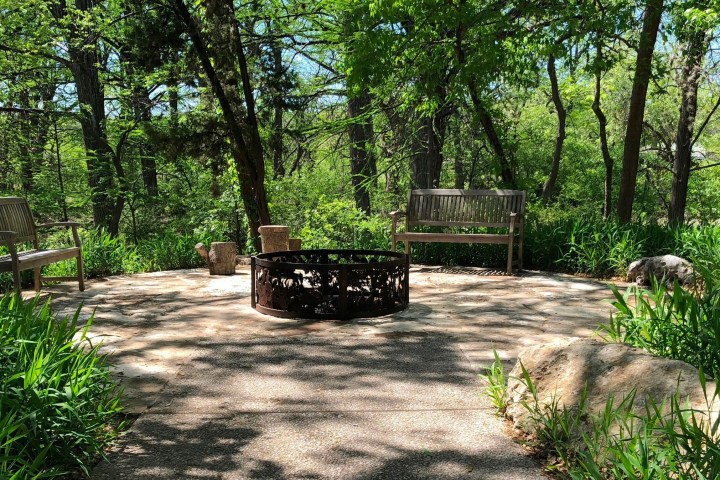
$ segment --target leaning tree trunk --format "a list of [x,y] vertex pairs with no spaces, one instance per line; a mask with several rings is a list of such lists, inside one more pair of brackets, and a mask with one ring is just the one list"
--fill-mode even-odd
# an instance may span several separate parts
[[[612,214],[612,203],[613,173],[614,161],[609,150],[607,136],[607,119],[601,107],[601,73],[598,71],[595,78],[595,94],[592,108],[598,120],[601,151],[605,168],[604,185],[604,193],[603,216],[605,220],[609,219]],[[601,55],[599,48],[598,55]]]
[[707,47],[707,37],[704,31],[700,30],[692,35],[686,46],[683,66],[680,79],[681,103],[675,144],[676,148],[674,157],[671,195],[668,216],[668,222],[676,224],[684,224],[688,185],[692,162],[693,133],[697,111],[698,95],[698,90],[701,78],[701,66]]
[[647,0],[637,57],[625,138],[623,157],[623,166],[617,210],[619,222],[626,223],[631,220],[634,197],[636,186],[646,97],[650,78],[653,54],[664,5],[664,0]]
[[[187,28],[188,33],[223,114],[227,127],[230,140],[230,149],[238,174],[241,196],[255,246],[259,251],[261,247],[258,228],[271,223],[269,209],[264,182],[265,174],[262,144],[259,133],[252,87],[246,59],[232,0],[207,0],[206,5],[206,20],[208,24],[208,34],[212,44],[216,46],[212,51],[209,49],[198,22],[189,11],[183,0],[174,0],[175,9]],[[242,85],[242,99],[238,89],[238,85]]]
[[562,101],[560,94],[557,76],[555,60],[555,56],[551,54],[548,60],[547,69],[551,83],[551,96],[557,113],[558,121],[558,127],[551,167],[548,177],[544,185],[542,194],[543,204],[547,205],[555,194],[557,189],[557,182],[564,143],[566,136],[566,123],[567,113]]

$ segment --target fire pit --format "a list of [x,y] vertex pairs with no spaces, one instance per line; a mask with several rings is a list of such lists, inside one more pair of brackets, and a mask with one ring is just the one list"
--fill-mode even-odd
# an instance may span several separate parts
[[380,316],[403,310],[409,304],[409,257],[398,252],[365,250],[303,250],[259,254],[251,259],[251,306],[262,313],[285,318],[308,318],[343,319]]

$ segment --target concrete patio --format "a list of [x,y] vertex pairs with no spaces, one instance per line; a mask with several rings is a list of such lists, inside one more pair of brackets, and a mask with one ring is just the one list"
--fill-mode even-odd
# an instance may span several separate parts
[[261,315],[250,308],[249,268],[241,266],[233,277],[211,277],[203,270],[163,272],[89,281],[86,292],[78,292],[70,285],[50,287],[54,308],[64,314],[73,313],[82,302],[83,319],[95,310],[92,340],[102,342],[126,390],[126,409],[141,416],[105,461],[96,468],[93,479],[150,478],[458,479],[544,479],[541,468],[511,439],[505,423],[495,417],[477,376],[491,363],[493,346],[510,367],[522,346],[543,343],[560,336],[588,336],[609,317],[611,293],[605,284],[566,276],[527,272],[514,277],[478,269],[415,266],[411,270],[411,305],[407,310],[390,316],[346,322],[288,320]]

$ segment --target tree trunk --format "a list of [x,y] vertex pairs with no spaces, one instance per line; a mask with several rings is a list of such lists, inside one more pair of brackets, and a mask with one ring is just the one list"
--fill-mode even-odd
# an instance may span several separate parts
[[647,0],[637,57],[626,132],[625,137],[623,157],[623,165],[617,210],[619,222],[626,223],[631,220],[637,176],[646,98],[651,72],[653,54],[664,5],[664,0]]
[[[151,145],[145,140],[141,140],[139,147],[142,179],[148,197],[153,198],[158,197],[158,190],[157,167],[155,157],[155,153]],[[152,104],[148,90],[143,86],[134,86],[132,94],[133,111],[135,120],[140,123],[149,123],[152,119]]]
[[[612,203],[613,173],[614,161],[610,154],[607,139],[607,120],[601,107],[601,75],[598,70],[595,77],[595,94],[592,108],[598,120],[601,149],[605,169],[604,192],[603,217],[605,220],[609,219],[612,213]],[[598,48],[598,56],[601,52]]]
[[462,160],[461,156],[456,154],[454,161],[454,165],[455,179],[454,185],[456,189],[463,189],[465,186],[465,169]]
[[[246,59],[232,1],[228,0],[210,0],[206,2],[206,18],[210,42],[217,47],[211,52],[208,47],[198,24],[188,9],[183,0],[175,0],[176,11],[186,26],[205,73],[221,108],[228,129],[231,153],[238,173],[241,195],[256,249],[260,250],[261,246],[258,231],[259,226],[271,224],[264,181],[265,171],[262,146],[257,123],[253,93]],[[242,98],[237,88],[242,83]]]
[[375,157],[372,149],[373,139],[373,125],[370,113],[371,102],[369,93],[365,87],[361,93],[348,99],[348,116],[351,121],[348,130],[350,144],[349,148],[350,153],[351,178],[356,206],[367,214],[371,213],[370,189],[374,185],[374,181],[377,171]]
[[[490,112],[481,98],[475,77],[469,76],[467,82],[468,89],[473,107],[476,115],[482,126],[484,133],[497,161],[500,171],[501,181],[503,185],[511,188],[517,188],[517,182],[510,162],[505,149],[495,127],[495,123]],[[465,66],[466,62],[466,56],[463,44],[467,28],[460,26],[455,30],[455,53],[460,64]]]
[[483,130],[500,168],[501,181],[504,186],[513,188],[517,188],[516,180],[505,150],[503,145],[497,133],[492,116],[480,98],[474,86],[474,79],[471,83],[471,99],[478,118],[483,128]]
[[441,170],[444,159],[442,150],[444,131],[447,121],[436,112],[430,116],[421,118],[418,130],[414,134],[415,138],[411,161],[412,183],[412,188],[423,189],[439,188]]
[[[93,208],[93,218],[95,226],[105,228],[112,235],[117,235],[119,227],[113,215],[116,205],[112,192],[115,185],[113,171],[113,161],[114,153],[108,142],[105,129],[105,120],[104,89],[100,83],[97,68],[99,61],[96,49],[68,47],[71,61],[71,69],[75,82],[81,112],[80,121],[87,158],[88,178],[88,184],[91,190],[91,197]],[[116,201],[121,201],[120,194]]]
[[[112,235],[117,235],[119,228],[119,222],[124,202],[123,185],[119,185],[118,194],[113,193],[115,185],[113,172],[115,155],[107,140],[104,89],[99,77],[99,68],[100,62],[96,32],[81,30],[86,22],[77,22],[73,19],[69,22],[68,37],[66,42],[69,60],[68,65],[73,76],[80,112],[80,122],[83,135],[88,173],[88,184],[90,188],[94,223],[96,227],[104,228]],[[51,13],[58,21],[67,22],[66,3],[60,2],[50,5]],[[97,0],[75,0],[75,6],[80,12],[91,13],[97,4]]]
[[285,169],[283,161],[283,115],[284,111],[283,106],[283,93],[280,86],[282,83],[283,70],[282,55],[282,50],[277,44],[276,40],[271,40],[270,45],[273,61],[273,71],[275,87],[272,94],[273,116],[273,128],[269,142],[272,150],[273,162],[273,175],[275,179],[285,176]]
[[564,143],[566,136],[566,122],[567,114],[560,95],[554,55],[550,54],[547,65],[547,69],[551,84],[551,94],[558,118],[558,127],[551,167],[548,178],[544,185],[542,194],[543,204],[547,205],[556,193],[557,187],[557,181]]
[[[24,191],[33,192],[35,180],[35,173],[40,170],[47,141],[49,135],[50,119],[48,115],[29,111],[20,114],[19,129],[22,133],[23,141],[19,156],[21,171],[21,184]],[[48,103],[52,102],[56,89],[55,83],[48,85],[42,78],[38,78],[38,85],[31,91],[26,89],[20,92],[19,99],[20,106],[28,109],[47,108]]]
[[673,164],[673,171],[671,195],[668,216],[669,223],[678,224],[683,224],[685,220],[685,211],[689,178],[692,162],[693,133],[697,111],[698,95],[698,90],[701,79],[701,67],[708,44],[707,36],[703,30],[697,30],[691,35],[686,44],[683,59],[683,66],[679,82],[681,97],[681,104],[675,143],[676,147]]

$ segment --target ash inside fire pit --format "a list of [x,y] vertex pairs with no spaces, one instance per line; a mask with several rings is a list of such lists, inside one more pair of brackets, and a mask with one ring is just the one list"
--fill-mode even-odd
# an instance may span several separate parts
[[399,311],[407,307],[409,300],[409,257],[398,252],[365,250],[300,250],[259,254],[251,259],[252,290],[251,301],[252,307],[262,313],[287,318],[310,318],[343,319],[380,316]]

